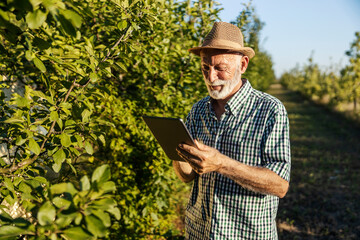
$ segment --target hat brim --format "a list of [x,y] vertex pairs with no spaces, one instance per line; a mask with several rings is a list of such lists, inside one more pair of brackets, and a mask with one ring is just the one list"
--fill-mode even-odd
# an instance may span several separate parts
[[239,52],[249,57],[249,59],[253,58],[255,55],[255,53],[253,49],[249,47],[236,48],[222,47],[217,46],[217,47],[210,46],[206,46],[204,47],[196,47],[188,49],[188,51],[196,55],[200,56],[200,54],[201,50],[206,49],[217,49],[226,50],[234,52]]

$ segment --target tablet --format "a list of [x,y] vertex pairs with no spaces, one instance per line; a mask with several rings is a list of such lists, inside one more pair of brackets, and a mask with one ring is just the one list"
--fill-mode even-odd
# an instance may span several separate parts
[[181,143],[185,143],[189,145],[196,146],[189,132],[181,118],[167,118],[161,117],[143,116],[143,118],[146,123],[166,154],[170,159],[180,161],[185,161],[177,154],[176,147]]

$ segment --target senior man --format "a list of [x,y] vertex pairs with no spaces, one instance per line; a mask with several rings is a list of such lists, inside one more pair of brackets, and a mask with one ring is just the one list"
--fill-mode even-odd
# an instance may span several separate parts
[[202,71],[209,95],[195,104],[188,115],[186,123],[191,135],[195,139],[196,147],[184,144],[180,144],[176,151],[186,162],[173,161],[175,172],[182,181],[187,182],[194,181],[189,201],[186,210],[185,225],[185,235],[187,239],[277,239],[276,218],[279,199],[285,196],[289,187],[290,171],[290,157],[289,126],[287,113],[282,103],[276,98],[252,88],[249,80],[241,78],[255,52],[251,48],[243,46],[243,37],[239,28],[231,24],[223,22],[216,22],[201,46],[189,49],[189,51],[201,57]]

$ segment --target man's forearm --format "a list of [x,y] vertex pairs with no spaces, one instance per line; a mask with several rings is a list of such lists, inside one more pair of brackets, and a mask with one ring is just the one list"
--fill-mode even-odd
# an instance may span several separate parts
[[176,175],[184,182],[190,182],[195,178],[196,174],[196,173],[187,162],[173,161],[173,165]]
[[[200,175],[214,171],[215,171],[233,180],[243,187],[253,191],[277,196],[281,198],[284,197],[288,189],[289,183],[274,172],[264,167],[256,167],[247,165],[230,158],[220,152],[214,148],[205,145],[195,140],[197,147],[195,147],[185,144],[180,144],[178,148],[179,155],[192,165],[185,165],[194,169],[192,170]],[[177,173],[180,178],[179,174]]]
[[228,177],[236,182],[243,187],[253,191],[277,196],[281,198],[285,196],[289,186],[289,183],[274,172],[266,168],[260,167],[256,167],[247,165],[234,160],[220,153],[220,157],[222,157],[222,164],[218,171],[221,174]]

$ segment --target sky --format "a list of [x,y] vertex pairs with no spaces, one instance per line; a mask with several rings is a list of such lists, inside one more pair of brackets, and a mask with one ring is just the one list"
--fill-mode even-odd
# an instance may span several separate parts
[[[350,49],[350,45],[355,39],[355,32],[360,30],[360,0],[253,0],[252,4],[255,8],[256,13],[265,25],[260,34],[260,47],[271,55],[273,62],[276,76],[279,77],[285,71],[292,69],[297,65],[301,67],[308,62],[309,57],[312,56],[314,62],[318,64],[323,70],[331,69],[338,71],[349,62],[345,52]],[[244,8],[243,4],[250,2],[246,0],[218,0],[219,6],[224,9],[220,12],[220,17],[221,21],[229,22],[235,20],[239,13]]]

